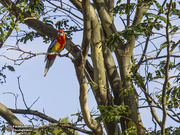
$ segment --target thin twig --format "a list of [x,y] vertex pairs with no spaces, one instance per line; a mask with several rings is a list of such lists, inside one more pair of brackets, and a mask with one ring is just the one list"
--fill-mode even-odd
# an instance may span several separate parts
[[156,133],[157,125],[158,124],[154,121],[154,117],[152,117],[152,120],[155,126],[154,129],[155,134]]
[[29,109],[37,102],[40,97],[38,97],[32,104],[29,108]]
[[29,109],[25,101],[24,95],[21,89],[20,84],[20,80],[19,80],[21,76],[19,76],[18,78],[17,76],[18,82],[18,86],[21,93],[24,104],[27,109]]
[[5,92],[2,94],[12,94],[15,98],[15,107],[17,110],[17,101],[18,95],[17,94],[15,95],[14,93],[10,92]]
[[78,16],[70,11],[61,7],[60,7],[48,0],[47,1],[48,3],[56,7],[57,8],[59,8],[71,14],[77,18],[81,20],[84,20]]

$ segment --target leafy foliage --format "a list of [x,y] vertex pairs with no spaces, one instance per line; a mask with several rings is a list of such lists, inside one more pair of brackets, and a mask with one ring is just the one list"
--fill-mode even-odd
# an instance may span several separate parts
[[0,43],[4,43],[6,39],[6,36],[9,36],[14,28],[18,30],[18,24],[16,23],[15,16],[11,15],[12,16],[6,16],[8,10],[9,9],[3,6],[0,6],[0,16],[4,16],[0,21]]
[[69,23],[69,20],[67,19],[63,19],[61,20],[56,22],[55,25],[56,29],[62,29],[66,31],[66,36],[68,39],[72,39],[72,38],[71,35],[72,37],[72,32],[76,32],[78,30],[77,27],[78,26],[71,26],[67,23]]
[[[162,61],[160,61],[160,62],[157,67],[158,67],[158,70],[155,70],[155,76],[151,75],[153,74],[149,72],[148,75],[148,80],[151,81],[155,79],[158,79],[166,77],[165,76],[165,71],[166,61],[164,60]],[[174,62],[170,62],[169,65],[169,72],[172,70],[179,71],[180,73],[180,63],[175,64]],[[179,81],[179,77],[177,75],[176,81],[178,82]]]
[[44,10],[45,8],[43,2],[38,0],[32,0],[34,1],[30,0],[24,0],[24,1],[16,5],[18,7],[22,10],[20,11],[23,11],[30,14],[32,18],[33,17],[36,17],[38,20],[40,17],[40,15],[44,14]]
[[[36,131],[31,132],[32,135],[42,135],[43,133],[43,135],[47,134],[48,135],[48,134],[57,135],[67,135],[60,127],[56,126],[52,127],[51,127],[43,129]],[[62,119],[61,118],[60,123],[65,124],[71,124],[68,117],[66,117]],[[79,135],[79,133],[74,131],[75,130],[71,130],[70,128],[69,132],[70,131],[76,135]]]
[[132,13],[133,12],[136,5],[136,3],[131,3],[127,4],[125,3],[121,4],[121,0],[117,1],[116,7],[114,9],[114,15],[119,14],[119,15],[126,14],[127,15]]
[[1,133],[3,133],[4,134],[6,130],[6,128],[7,122],[1,119],[1,116],[0,118],[0,129]]
[[[166,135],[179,135],[180,133],[180,127],[173,127],[171,126],[165,129],[165,131]],[[159,131],[154,132],[156,131],[151,131],[150,134],[153,135],[161,135],[161,130],[157,130]]]
[[31,41],[35,39],[36,38],[42,37],[43,38],[43,42],[47,43],[51,41],[51,38],[47,37],[49,36],[42,35],[37,32],[33,31],[29,32],[24,32],[24,36],[21,37],[19,41],[24,43],[25,44],[29,39]]
[[123,134],[128,135],[134,135],[134,132],[136,132],[136,129],[133,125],[133,127],[126,129],[123,133]]
[[14,67],[9,65],[5,65],[1,68],[0,73],[0,82],[1,84],[6,82],[6,75],[2,72],[6,69],[8,69],[10,71],[15,71]]
[[[53,27],[54,27],[55,25],[56,29],[60,29],[65,30],[66,36],[66,38],[71,39],[72,39],[72,32],[76,31],[77,29],[77,27],[75,26],[71,26],[68,24],[69,20],[61,19],[63,20],[57,21],[55,24],[53,21],[46,18],[45,20],[44,18],[44,23],[45,23]],[[43,38],[43,42],[48,43],[51,41],[52,41],[52,39],[45,35],[41,35],[40,33],[34,31],[28,32],[24,31],[23,33],[24,33],[20,40],[19,41],[24,43],[24,44],[28,41],[30,40],[31,41],[35,39],[36,38],[42,37]]]
[[132,36],[136,36],[134,37],[137,38],[140,36],[148,37],[149,35],[147,34],[151,33],[151,28],[150,30],[151,22],[148,23],[144,22],[142,23],[141,23],[137,25],[133,25],[125,27],[125,29],[116,33],[114,33],[108,36],[106,40],[104,41],[103,42],[105,46],[107,46],[112,50],[110,51],[115,51],[115,43],[117,42],[123,46],[127,45],[131,40]]
[[128,115],[128,111],[127,113],[128,107],[126,106],[121,106],[123,105],[116,106],[118,105],[110,106],[105,105],[101,105],[97,107],[99,108],[98,109],[102,111],[101,116],[97,117],[96,119],[102,122],[104,120],[108,122],[115,120],[115,121],[119,121],[122,115],[126,114],[127,115]]
[[[166,99],[166,104],[168,109],[177,108],[179,108],[180,102],[180,87],[179,82],[180,78],[177,73],[177,76],[174,77],[174,83],[177,83],[178,85],[173,86],[172,83],[168,82],[167,88]],[[163,79],[164,78],[166,74],[165,71],[166,61],[164,60],[163,62],[162,60],[158,66],[159,69],[157,70],[155,70],[155,75],[154,77],[152,73],[148,73],[148,80],[151,81],[159,79]],[[180,73],[180,63],[175,64],[174,62],[170,62],[169,65],[169,72],[174,70],[175,71],[179,71],[179,75]],[[162,94],[156,94],[156,98],[157,98],[159,103],[161,104],[162,102]]]

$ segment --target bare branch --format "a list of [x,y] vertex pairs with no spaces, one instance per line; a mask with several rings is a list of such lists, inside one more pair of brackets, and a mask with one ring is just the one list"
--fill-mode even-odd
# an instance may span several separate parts
[[[71,14],[77,18],[81,20],[84,20],[78,16],[70,11],[70,10],[65,9],[61,7],[60,7],[48,0],[46,1],[57,8],[59,8]],[[62,3],[62,2],[61,1],[61,3]]]
[[19,82],[20,77],[21,76],[17,77],[18,81],[18,86],[21,93],[24,104],[27,109],[29,109],[29,108],[26,103],[25,100],[24,95],[21,89],[20,84],[20,80]]
[[[180,123],[180,118],[173,110],[169,109],[166,110],[173,112],[173,113],[178,119],[175,118],[171,115],[173,114],[167,113],[167,114],[171,119],[179,123]],[[141,109],[149,107],[151,107],[149,108],[154,107],[160,109],[163,111],[162,106],[161,108],[158,104],[157,106],[154,105],[150,106],[141,106],[137,108]],[[154,119],[154,116],[153,117]]]
[[38,97],[32,104],[29,108],[29,109],[37,102],[40,97]]
[[15,107],[17,110],[17,101],[18,95],[11,92],[5,92],[2,94],[12,94],[14,96],[15,100]]
[[[20,52],[21,52],[21,54],[17,59],[13,58],[10,58],[5,55],[1,55],[0,53],[0,56],[4,57],[10,60],[15,61],[13,62],[17,65],[21,65],[24,61],[39,55],[48,55],[46,54],[51,55],[58,55],[60,57],[65,57],[70,58],[73,62],[74,58],[69,55],[74,49],[75,48],[80,45],[75,45],[71,47],[70,47],[69,51],[67,53],[63,54],[58,53],[54,52],[50,53],[46,53],[42,52],[38,53],[34,53],[30,51],[25,51],[18,47],[15,47],[7,49],[8,50],[16,50]],[[21,63],[16,63],[19,62]]]
[[[154,60],[164,58],[168,57],[166,56],[168,55],[165,55],[157,57],[153,58],[155,57],[150,58],[146,58],[148,59],[142,61],[142,63],[146,62],[150,60]],[[180,58],[180,55],[172,55],[169,57]]]
[[[179,122],[180,123],[180,118],[177,113],[174,113],[176,112],[171,109],[167,109],[170,111],[179,119],[178,123]],[[171,116],[173,115],[168,115]],[[177,121],[176,119],[175,121]]]
[[42,113],[35,110],[31,110],[19,109],[13,109],[9,108],[9,111],[10,109],[13,113],[22,114],[30,114],[35,115],[50,122],[53,123],[58,123],[58,121]]

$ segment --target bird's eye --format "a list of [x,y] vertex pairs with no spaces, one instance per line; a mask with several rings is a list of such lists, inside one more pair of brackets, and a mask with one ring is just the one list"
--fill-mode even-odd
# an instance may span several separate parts
[[63,35],[63,32],[61,31],[57,33],[59,34],[57,35]]

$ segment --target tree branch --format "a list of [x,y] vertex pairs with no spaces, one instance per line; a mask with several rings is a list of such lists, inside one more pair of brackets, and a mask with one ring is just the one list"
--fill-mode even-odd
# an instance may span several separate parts
[[35,115],[50,122],[53,123],[58,123],[58,121],[42,113],[35,110],[31,110],[19,109],[12,109],[10,108],[8,109],[14,113],[21,114],[30,114]]
[[24,16],[24,22],[25,24],[39,32],[40,34],[49,36],[50,37],[54,37],[54,39],[57,35],[57,30],[53,28],[53,27],[43,23],[43,22],[40,21],[35,18],[33,18],[28,14],[24,12],[23,12],[18,8],[16,6],[11,0],[0,0],[0,3],[4,5],[3,6],[7,7],[11,13],[17,17],[17,18],[21,16],[18,15],[22,14],[20,15]]
[[[22,114],[28,114],[35,115],[39,117],[52,123],[57,123],[61,124],[62,123],[58,123],[60,122],[42,113],[35,110],[29,110],[31,109],[26,110],[22,109],[13,109],[9,108],[9,111],[10,109],[13,113]],[[65,132],[71,134],[71,132],[65,127],[61,126],[61,129]]]
[[17,76],[19,89],[20,90],[24,104],[27,110],[28,108],[29,110],[29,108],[26,103],[25,100],[24,95],[21,89],[20,84],[20,79],[19,81],[20,75],[18,78]]
[[[147,58],[147,59],[142,61],[142,65],[145,61],[146,62],[150,60],[154,60],[164,58],[168,57],[166,56],[168,55],[164,55],[162,56],[157,57],[153,58],[155,57],[151,58]],[[180,55],[172,55],[169,57],[180,58]]]
[[15,107],[17,110],[17,103],[18,95],[11,92],[5,92],[2,94],[12,94],[14,96],[15,100]]
[[1,116],[11,125],[16,125],[14,126],[23,125],[23,123],[10,111],[12,110],[9,110],[6,106],[1,103],[0,104],[0,116]]
[[[101,40],[101,27],[100,23],[98,19],[97,13],[96,13],[94,8],[91,4],[90,10],[91,14],[91,24],[92,28],[91,41],[91,58],[93,63],[94,71],[94,82],[98,85],[92,88],[98,105],[108,105],[108,99],[107,80],[105,67],[104,62],[102,45]],[[115,133],[119,134],[119,128],[117,124],[117,121],[112,121],[110,122],[104,121],[105,129],[106,127],[107,134],[115,134]],[[101,6],[102,3],[99,5],[99,2],[98,5],[99,6]],[[100,21],[103,22],[103,20]],[[104,2],[103,4],[105,4]]]
[[[103,28],[105,31],[107,35],[109,35],[113,34],[115,30],[114,31],[112,30],[113,22],[112,17],[109,15],[108,10],[104,1],[105,0],[93,0],[95,5],[97,9],[97,11],[100,17],[102,26],[103,26]],[[113,28],[115,28],[114,26]]]
[[166,88],[168,83],[169,77],[169,72],[168,74],[169,70],[170,55],[171,55],[169,48],[170,48],[169,34],[169,30],[168,32],[169,28],[170,22],[169,16],[172,3],[172,0],[170,0],[170,1],[167,13],[167,17],[166,32],[167,48],[167,57],[165,69],[165,78],[162,90],[162,102],[163,116],[161,130],[161,134],[164,135],[165,133],[165,126],[167,114],[166,103]]
[[[83,39],[82,44],[82,51],[80,59],[77,60],[79,61],[74,63],[74,64],[76,71],[76,72],[80,87],[80,94],[79,98],[80,100],[80,104],[84,120],[87,126],[95,133],[99,135],[104,134],[100,122],[92,118],[92,116],[91,116],[87,102],[88,84],[86,80],[85,73],[86,69],[84,69],[84,63],[86,63],[87,55],[88,57],[89,44],[91,36],[91,30],[90,13],[90,0],[83,0],[82,5],[83,8],[82,8],[84,23]],[[88,78],[90,79],[91,77],[89,76]],[[89,75],[88,72],[87,74]]]
[[[70,11],[64,8],[60,7],[48,0],[46,1],[57,8],[59,7],[61,9],[71,14],[75,17],[81,20],[84,20],[78,16]],[[61,3],[62,3],[62,2],[61,1]]]
[[82,12],[82,5],[79,0],[70,0],[71,3],[81,12]]
[[84,133],[88,134],[93,135],[93,132],[83,129],[75,127],[70,125],[58,123],[53,123],[51,124],[45,125],[37,127],[34,127],[33,130],[37,130],[44,129],[52,127],[59,126],[60,128],[64,127],[62,128],[68,128],[76,130],[81,132]]
[[88,83],[87,83],[84,71],[85,71],[84,68],[82,60],[84,59],[78,59],[82,61],[74,62],[74,67],[75,65],[76,72],[80,87],[80,95],[79,100],[80,98],[80,104],[84,120],[87,126],[92,130],[93,130],[94,133],[98,135],[103,135],[104,133],[101,125],[100,122],[92,118],[91,114],[90,113],[87,101],[88,85]]
[[[152,116],[153,116],[160,127],[161,127],[162,123],[157,114],[154,108],[153,101],[152,103],[153,100],[149,94],[144,84],[145,83],[141,83],[141,89],[144,93],[146,97],[148,103],[150,107]],[[137,76],[140,76],[140,74],[136,72],[137,73],[133,75]]]
[[82,3],[83,14],[84,26],[83,36],[82,47],[81,46],[82,50],[82,53],[84,60],[82,61],[86,62],[86,61],[88,54],[89,47],[91,35],[91,27],[90,12],[90,1],[88,0],[83,0]]
[[108,4],[108,11],[110,16],[113,22],[114,20],[114,11],[113,13],[114,5],[114,0],[108,0],[107,4],[108,2],[107,6]]
[[[150,39],[150,35],[152,34],[152,30],[154,26],[154,25],[157,21],[158,18],[156,18],[153,23],[149,29],[151,32],[149,33],[148,33],[146,41],[144,51],[143,49],[143,53],[139,61],[135,68],[137,69],[135,70],[137,71],[135,71],[136,73],[139,68],[142,63],[143,60],[145,56],[145,54],[147,50],[148,44]],[[144,6],[144,3],[142,6],[144,7],[137,7],[137,9],[134,21],[133,20],[133,25],[136,25],[140,23],[142,19],[143,15],[143,13],[147,12],[149,8],[149,6]],[[165,0],[162,5],[162,8],[165,4],[166,0]],[[158,15],[159,15],[161,14],[161,10],[159,10]],[[132,49],[131,47],[131,51],[134,47],[134,45]],[[136,67],[139,67],[137,68],[136,68]]]
[[[169,111],[174,112],[172,113],[179,119],[175,119],[172,115],[173,114],[168,113],[167,114],[171,119],[179,123],[180,123],[180,118],[174,111],[169,109]],[[155,105],[151,106],[142,106],[138,107],[139,109],[144,108],[151,107],[149,108],[153,107],[163,110],[159,105],[155,106]],[[149,96],[150,98],[150,95]],[[153,117],[154,119],[154,116]]]
[[[110,51],[108,47],[106,47],[103,52],[104,60],[105,65],[107,74],[107,78],[110,84],[111,88],[113,92],[114,98],[114,104],[117,105],[122,105],[123,107],[124,103],[124,95],[122,89],[122,85],[120,84],[122,84],[118,73],[117,68],[115,64],[114,59],[111,52]],[[122,132],[126,131],[125,130],[126,124],[122,117],[120,120],[121,124]],[[112,132],[109,134],[120,134],[120,130],[118,126],[116,129],[113,129],[114,125],[112,128],[111,126],[111,130],[116,132]],[[114,123],[116,123],[115,121]]]

